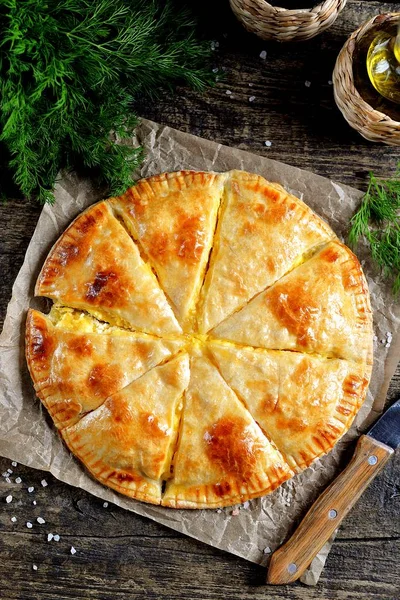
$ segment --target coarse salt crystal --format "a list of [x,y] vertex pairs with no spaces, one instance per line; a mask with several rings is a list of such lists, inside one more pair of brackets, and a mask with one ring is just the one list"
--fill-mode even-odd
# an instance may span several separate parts
[[32,505],[35,506],[37,505],[37,503],[35,499],[33,502],[32,500]]
[[18,519],[14,516],[12,517],[11,518],[11,522],[15,523],[17,520]]
[[11,469],[7,469],[7,472],[10,476],[13,472],[13,470]]
[[328,85],[331,85],[329,86],[333,85],[333,81],[332,80],[328,80]]
[[220,70],[216,67],[212,69],[213,74],[214,73],[218,73],[218,70]]
[[17,467],[18,465],[18,463],[14,461],[11,463],[13,467]]
[[218,508],[216,512],[219,514],[222,513],[222,509],[220,508]]
[[268,546],[264,548],[263,553],[266,554],[270,554],[272,551],[270,547]]
[[45,520],[41,517],[37,517],[37,522],[40,524],[44,524],[45,522]]
[[232,91],[230,90],[226,90],[226,95],[231,95],[232,93]]
[[246,509],[248,509],[250,505],[250,502],[249,501],[245,501],[243,504],[243,508]]
[[28,487],[27,491],[29,492],[27,493],[32,493],[34,491],[34,487],[33,486],[29,486],[31,487]]
[[308,89],[311,85],[311,81],[306,80],[305,83],[305,85]]
[[16,477],[15,482],[15,483],[20,484],[22,481],[23,480],[19,477]]
[[55,534],[53,537],[54,541],[58,542],[60,540],[60,536],[59,534]]
[[33,570],[36,571],[38,570],[38,566],[35,564],[33,564],[32,567]]
[[107,503],[109,502],[104,502],[103,505],[104,508],[107,508],[109,504]]
[[264,144],[266,147],[270,147],[272,146],[272,142],[268,140],[264,142]]
[[6,498],[6,503],[11,503],[13,498],[12,495],[8,495]]
[[42,487],[47,487],[48,485],[48,483],[44,478],[41,482]]
[[249,87],[253,87],[254,84],[252,83],[248,83],[248,84]]
[[239,512],[239,508],[235,508],[231,513],[232,516],[238,516],[240,511]]
[[385,339],[381,339],[381,343],[384,344],[386,343],[386,340]]
[[267,56],[267,52],[264,50],[262,51],[261,52],[259,56],[262,60],[265,60]]
[[31,528],[33,527],[32,523],[28,521],[27,523],[26,521],[26,527],[30,529]]
[[378,336],[376,335],[374,335],[373,338],[374,341],[377,341],[378,340]]
[[11,483],[11,479],[8,477],[5,478],[6,483],[10,484]]
[[2,475],[2,477],[7,477],[8,475],[8,473],[7,472],[3,472]]
[[254,96],[250,96],[249,98],[249,102],[255,102],[253,101],[257,98]]
[[48,533],[47,538],[47,540],[48,542],[52,540],[54,536],[53,535],[52,533]]
[[72,555],[76,554],[76,550],[72,545],[70,551]]

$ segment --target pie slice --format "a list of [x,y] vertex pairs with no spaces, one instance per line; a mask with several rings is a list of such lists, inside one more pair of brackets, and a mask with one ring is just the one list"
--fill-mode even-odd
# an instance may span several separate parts
[[309,260],[298,267],[268,289],[258,295],[240,311],[230,317],[213,330],[212,337],[226,339],[252,346],[274,349],[282,349],[302,351],[364,363],[370,363],[372,359],[372,318],[367,285],[358,260],[348,248],[339,242],[334,241],[329,243]]
[[163,340],[143,334],[126,331],[99,322],[86,314],[68,309],[59,310],[53,309],[48,317],[35,310],[29,310],[26,329],[26,352],[28,364],[36,392],[53,419],[56,426],[61,429],[76,422],[85,414],[99,407],[105,399],[130,383],[158,364],[179,351],[184,342]]
[[268,182],[260,176],[240,171],[231,171],[225,186],[225,195],[210,261],[210,265],[202,292],[202,304],[199,319],[199,331],[205,333],[243,306],[256,295],[303,261],[318,246],[334,238],[335,234],[316,214],[299,199],[289,194],[279,186]]
[[184,171],[175,173],[166,173],[140,181],[122,196],[111,200],[112,205],[125,224],[132,236],[140,245],[153,268],[164,291],[171,302],[179,322],[186,329],[190,329],[190,322],[194,320],[196,303],[202,283],[213,239],[219,206],[226,174]]
[[62,304],[87,311],[100,319],[117,325],[130,327],[158,335],[163,334],[177,333],[181,331],[166,298],[149,266],[142,259],[137,247],[123,227],[113,215],[109,206],[105,201],[92,206],[75,219],[54,246],[45,262],[37,282],[35,295],[48,297]]
[[182,395],[189,382],[189,361],[186,353],[177,357],[163,365],[156,367],[123,389],[109,397],[99,408],[85,416],[77,423],[61,430],[61,435],[72,452],[79,458],[94,477],[104,484],[128,496],[158,505],[161,501],[162,480],[170,477],[170,465],[177,434]]
[[210,345],[210,349],[223,377],[242,400],[256,421],[268,437],[275,443],[294,472],[304,470],[317,457],[331,450],[340,437],[348,430],[357,412],[364,400],[369,380],[370,370],[366,371],[364,365],[337,359],[328,359],[292,352],[257,350],[250,348],[237,348],[215,343]]
[[276,447],[271,444],[232,390],[228,386],[212,363],[206,357],[196,356],[191,359],[190,382],[185,397],[180,435],[173,465],[173,478],[167,483],[162,502],[164,506],[179,508],[207,508],[234,504],[250,498],[266,495],[294,474],[285,462]]

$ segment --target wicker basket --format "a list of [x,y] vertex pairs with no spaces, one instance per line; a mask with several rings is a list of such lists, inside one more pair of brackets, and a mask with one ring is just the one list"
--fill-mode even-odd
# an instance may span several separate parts
[[380,142],[394,146],[400,145],[400,122],[391,118],[386,114],[375,109],[364,100],[355,86],[354,78],[353,61],[355,52],[367,35],[372,37],[373,31],[397,24],[400,17],[400,13],[391,13],[376,16],[364,24],[350,36],[338,56],[333,75],[334,93],[336,102],[347,122],[365,138],[371,141]]
[[317,35],[332,25],[348,0],[326,0],[311,8],[290,10],[272,5],[264,0],[230,0],[231,7],[236,16],[246,29],[265,40],[274,40],[283,42],[307,40]]

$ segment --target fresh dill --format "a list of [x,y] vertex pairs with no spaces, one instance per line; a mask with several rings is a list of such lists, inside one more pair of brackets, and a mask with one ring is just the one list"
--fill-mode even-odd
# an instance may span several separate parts
[[5,197],[9,176],[26,198],[36,197],[42,202],[54,202],[54,186],[59,169],[88,168],[109,186],[109,193],[120,193],[132,184],[132,172],[142,161],[143,151],[122,142],[131,137],[138,120],[133,108],[136,99],[150,98],[180,82],[201,90],[212,79],[212,71],[206,66],[210,53],[210,43],[197,40],[195,24],[187,10],[177,9],[172,0],[0,0],[0,158],[7,157],[7,163],[0,164],[0,196]]
[[349,234],[349,241],[352,246],[356,245],[360,237],[365,237],[370,247],[372,258],[382,270],[384,276],[393,281],[393,291],[396,296],[400,291],[400,178],[399,166],[395,177],[387,179],[379,179],[373,173],[369,173],[369,185],[359,208],[351,220],[351,228]]

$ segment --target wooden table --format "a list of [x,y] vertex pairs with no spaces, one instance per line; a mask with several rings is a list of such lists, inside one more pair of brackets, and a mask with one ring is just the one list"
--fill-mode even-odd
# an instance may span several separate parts
[[[400,552],[400,457],[398,453],[368,490],[343,524],[317,588],[308,588],[300,584],[278,588],[264,587],[265,569],[192,540],[150,521],[112,506],[104,507],[101,501],[39,472],[20,466],[13,468],[8,460],[0,459],[0,471],[12,468],[11,485],[0,477],[0,495],[2,506],[0,513],[0,599],[8,600],[94,599],[98,600],[171,599],[281,599],[400,600],[400,577],[398,563]],[[176,95],[165,95],[156,103],[139,105],[138,110],[144,116],[211,140],[271,157],[364,189],[368,171],[372,169],[380,175],[392,175],[400,156],[400,150],[368,143],[347,125],[335,105],[330,79],[335,59],[348,34],[371,15],[396,9],[397,3],[351,0],[335,25],[323,35],[307,43],[286,45],[267,44],[244,32],[232,17],[225,0],[207,0],[199,3],[205,29],[220,42],[213,61],[225,78],[203,94],[180,88]],[[40,212],[40,206],[11,201],[0,207],[1,255],[0,271],[3,283],[0,292],[0,316],[3,321],[13,281],[17,274]],[[388,401],[393,401],[400,392],[400,369],[390,387]],[[60,541],[47,542],[47,532],[60,535]],[[11,492],[14,501],[8,506],[4,499]],[[268,53],[265,61],[258,56],[264,48]],[[37,524],[36,517],[44,517],[46,524]],[[25,527],[28,519],[35,523],[32,529]],[[77,551],[73,557],[69,551],[72,545]],[[12,514],[18,518],[16,524],[10,521]],[[48,487],[40,485],[44,476]],[[18,475],[23,483],[13,482]],[[28,486],[36,488],[29,494]]]

